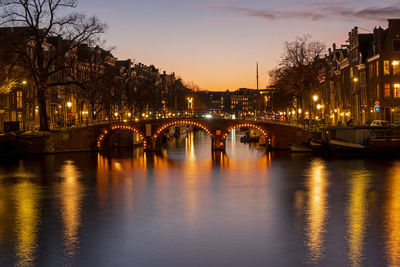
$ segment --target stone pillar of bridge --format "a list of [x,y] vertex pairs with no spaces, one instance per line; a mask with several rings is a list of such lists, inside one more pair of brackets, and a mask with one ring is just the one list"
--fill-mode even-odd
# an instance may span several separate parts
[[156,151],[157,147],[156,141],[154,137],[150,136],[146,136],[145,139],[146,143],[145,144],[144,151],[149,152],[151,152]]
[[212,150],[215,151],[225,151],[225,143],[226,145],[225,139],[222,135],[222,131],[220,130],[216,130],[215,134],[212,138]]

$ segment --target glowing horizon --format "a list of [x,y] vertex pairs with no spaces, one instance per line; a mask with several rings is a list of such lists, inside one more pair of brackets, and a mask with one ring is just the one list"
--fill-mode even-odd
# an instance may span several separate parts
[[197,83],[202,89],[223,91],[227,89],[231,91],[241,88],[256,88],[256,62],[259,62],[260,88],[265,88],[268,81],[267,72],[276,66],[282,53],[284,42],[293,40],[298,36],[309,34],[316,40],[324,42],[329,49],[334,41],[339,45],[346,43],[348,31],[358,25],[362,32],[371,31],[376,26],[387,27],[386,19],[394,17],[400,10],[400,5],[393,0],[384,0],[378,5],[372,1],[359,2],[355,1],[346,2],[346,8],[341,0],[333,0],[328,4],[321,0],[288,0],[282,5],[282,1],[272,0],[261,1],[257,0],[173,0],[131,1],[115,0],[111,3],[105,0],[96,1],[96,7],[90,0],[80,0],[78,10],[97,17],[109,25],[109,30],[104,36],[106,47],[116,47],[112,54],[121,60],[130,58],[137,62],[154,66],[168,73],[174,72],[185,81]]

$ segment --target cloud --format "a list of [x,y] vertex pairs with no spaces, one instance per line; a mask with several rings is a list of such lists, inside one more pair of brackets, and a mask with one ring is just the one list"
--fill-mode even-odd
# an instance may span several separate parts
[[359,9],[352,8],[347,5],[333,4],[318,4],[308,5],[305,10],[289,11],[266,9],[256,9],[234,6],[214,6],[211,8],[223,10],[235,13],[242,14],[252,17],[256,17],[268,20],[289,19],[308,19],[312,20],[333,19],[358,20],[359,19],[384,21],[388,18],[395,18],[400,17],[400,4],[396,3],[392,3],[394,4],[383,7],[370,7]]

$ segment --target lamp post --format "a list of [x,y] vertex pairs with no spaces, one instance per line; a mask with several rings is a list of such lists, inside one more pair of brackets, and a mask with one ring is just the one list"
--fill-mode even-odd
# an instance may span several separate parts
[[313,116],[311,116],[311,119],[314,119],[316,115],[315,114],[315,105],[319,98],[318,95],[313,95],[312,99],[313,101],[312,110]]
[[188,110],[191,111],[192,111],[193,107],[193,97],[189,97],[187,98],[188,102]]
[[[67,111],[65,115],[66,116],[65,119],[65,123],[66,123],[68,119],[68,123],[69,121],[69,113],[72,106],[72,102],[70,101],[69,100],[66,104],[67,108],[66,111]],[[72,112],[71,115],[72,117]],[[65,126],[67,126],[66,124]]]

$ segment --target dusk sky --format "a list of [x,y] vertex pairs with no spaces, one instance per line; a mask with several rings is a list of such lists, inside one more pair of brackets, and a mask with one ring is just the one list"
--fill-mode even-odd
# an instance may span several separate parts
[[299,35],[310,34],[314,40],[323,41],[329,48],[334,41],[339,45],[345,43],[348,32],[355,26],[362,28],[361,33],[370,31],[376,26],[387,27],[387,18],[400,18],[400,5],[398,0],[364,1],[348,1],[332,0],[328,2],[319,0],[170,0],[136,0],[132,1],[124,0],[80,0],[78,9],[89,15],[95,15],[108,24],[109,28],[105,38],[107,42],[105,47],[116,47],[112,54],[121,59],[130,58],[148,65],[153,64],[162,71],[174,72],[185,80],[197,83],[201,88],[211,90],[235,90],[240,87],[256,88],[255,67],[258,60],[260,68],[260,87],[264,88],[268,81],[267,72],[276,65],[282,53],[284,41],[293,41]]

